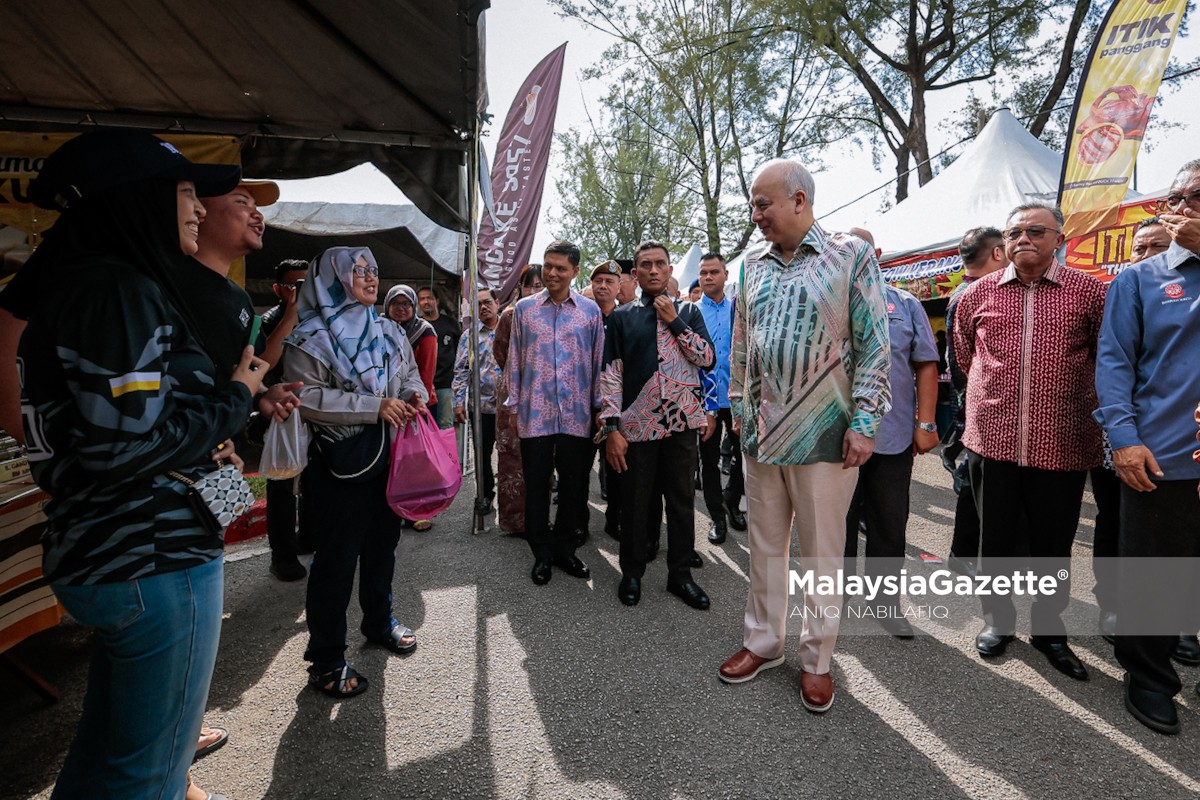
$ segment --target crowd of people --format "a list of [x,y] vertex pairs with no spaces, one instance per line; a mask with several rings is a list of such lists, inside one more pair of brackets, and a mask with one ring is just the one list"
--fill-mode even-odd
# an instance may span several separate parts
[[[34,203],[61,216],[0,299],[0,356],[19,365],[25,425],[21,433],[36,481],[48,492],[45,577],[71,616],[95,629],[96,644],[80,726],[57,781],[53,797],[215,797],[189,782],[187,766],[228,738],[202,719],[220,637],[223,535],[193,488],[221,464],[242,465],[234,442],[254,410],[273,423],[298,413],[313,435],[300,479],[267,482],[270,572],[284,582],[307,578],[308,676],[313,689],[340,700],[366,692],[370,680],[347,662],[347,611],[357,573],[364,639],[401,656],[417,648],[417,634],[393,615],[394,554],[404,525],[425,531],[436,522],[396,517],[386,500],[390,434],[429,410],[443,429],[467,421],[472,402],[479,406],[482,488],[474,510],[530,544],[533,584],[548,585],[555,572],[590,577],[576,551],[589,535],[588,492],[597,457],[606,533],[619,542],[618,602],[636,607],[666,524],[666,590],[697,611],[712,603],[695,578],[695,491],[701,490],[713,546],[744,530],[751,557],[741,648],[716,670],[725,683],[744,683],[785,660],[793,528],[800,562],[819,580],[852,568],[863,532],[868,574],[899,576],[904,561],[913,458],[937,448],[939,353],[931,323],[915,297],[884,283],[869,231],[828,232],[815,220],[813,176],[796,160],[774,159],[757,170],[749,211],[764,240],[749,250],[736,296],[727,293],[728,269],[721,253],[704,253],[697,280],[682,297],[666,245],[653,239],[594,267],[580,292],[580,247],[560,239],[521,272],[512,302],[481,286],[473,332],[441,309],[433,288],[395,285],[381,302],[379,266],[367,248],[340,247],[277,266],[274,287],[279,302],[257,326],[248,295],[227,276],[234,260],[262,246],[260,207],[279,199],[274,183],[242,181],[237,167],[194,165],[168,144],[144,132],[108,131],[79,135],[50,156],[30,190]],[[1125,670],[1125,706],[1136,719],[1162,734],[1178,732],[1176,661],[1200,664],[1194,581],[1145,580],[1143,558],[1200,557],[1200,469],[1192,455],[1200,373],[1191,343],[1200,323],[1200,160],[1184,164],[1157,216],[1137,229],[1131,266],[1107,286],[1061,263],[1063,214],[1048,204],[1021,204],[1004,224],[966,231],[960,246],[965,278],[946,305],[947,359],[957,410],[941,449],[959,497],[948,566],[967,575],[990,575],[1010,558],[1069,563],[1088,475],[1100,510],[1095,545],[1099,624]],[[806,594],[798,650],[801,704],[819,714],[835,702],[832,659],[839,631],[841,589]],[[1033,600],[1030,641],[1062,674],[1087,679],[1062,623],[1068,590]],[[1002,655],[1018,627],[1009,596],[985,596],[976,647],[984,659]],[[915,634],[894,592],[876,619],[894,637]],[[1169,610],[1167,632],[1144,626],[1144,608]]]

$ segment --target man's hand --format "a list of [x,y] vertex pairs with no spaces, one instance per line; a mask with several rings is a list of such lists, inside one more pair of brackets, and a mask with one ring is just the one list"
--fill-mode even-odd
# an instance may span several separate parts
[[1173,241],[1181,247],[1194,253],[1200,251],[1200,214],[1185,206],[1176,213],[1169,213],[1158,215],[1161,223]]
[[625,456],[628,448],[627,439],[618,431],[613,431],[608,433],[606,440],[606,459],[615,472],[622,473],[628,469]]
[[731,418],[731,430],[734,435],[740,437],[742,428],[742,421],[740,416],[734,413]]
[[668,325],[672,323],[678,316],[674,303],[671,298],[664,294],[659,294],[654,300],[653,304],[659,320]]
[[712,436],[717,428],[716,416],[710,413],[706,416],[701,428],[701,442],[707,442]]
[[455,422],[459,424],[465,424],[467,420],[466,410],[464,406],[455,406],[453,410]]
[[875,444],[875,440],[848,429],[844,435],[842,452],[843,456],[843,468],[847,469],[861,466],[872,454]]
[[927,453],[939,444],[940,440],[937,433],[923,430],[918,428],[914,432],[914,437],[913,450],[916,455]]
[[300,399],[293,393],[303,386],[302,382],[276,384],[268,388],[257,400],[259,413],[270,421],[285,421],[293,411],[300,407]]
[[1156,486],[1150,479],[1148,473],[1161,479],[1163,474],[1154,456],[1149,449],[1142,445],[1133,445],[1113,451],[1113,460],[1119,478],[1128,486],[1137,491],[1146,492],[1155,490]]

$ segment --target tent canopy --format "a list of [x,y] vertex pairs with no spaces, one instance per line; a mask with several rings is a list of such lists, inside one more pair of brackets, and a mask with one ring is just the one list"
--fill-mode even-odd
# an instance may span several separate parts
[[866,225],[883,251],[882,262],[921,252],[933,252],[955,248],[965,232],[974,227],[989,225],[1001,228],[1012,208],[1026,202],[1055,202],[1062,161],[1062,155],[1052,151],[1027,131],[1008,109],[1000,109],[993,115],[979,135],[965,148],[960,156],[928,183],[910,192],[908,198]]
[[336,246],[365,246],[371,249],[379,264],[384,287],[380,296],[397,281],[415,286],[442,286],[449,295],[457,288],[465,249],[464,234],[441,227],[424,216],[414,205],[350,204],[310,202],[298,203],[280,202],[261,209],[269,230],[264,238],[264,248],[246,256],[246,287],[256,305],[270,305],[276,302],[271,288],[276,265],[286,259],[311,260],[326,249]]
[[275,178],[301,178],[335,173],[369,161],[385,173],[435,222],[461,231],[468,228],[464,169],[478,112],[486,107],[481,15],[490,0],[391,0],[260,0],[254,3],[220,0],[197,3],[163,3],[158,0],[30,0],[0,3],[0,125],[11,130],[85,130],[96,125],[139,127],[162,132],[221,134],[243,137],[242,162],[247,174]]

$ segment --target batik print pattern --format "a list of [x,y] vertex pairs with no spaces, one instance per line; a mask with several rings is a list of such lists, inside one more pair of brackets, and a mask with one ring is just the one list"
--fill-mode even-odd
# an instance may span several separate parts
[[1101,429],[1091,416],[1098,406],[1095,384],[1095,356],[1105,301],[1105,286],[1092,277],[1055,262],[1043,278],[1027,286],[1021,283],[1012,266],[979,279],[963,292],[955,312],[953,335],[956,359],[967,378],[965,427],[962,442],[973,451],[988,458],[1048,470],[1085,470],[1103,463]]
[[788,264],[781,262],[777,245],[766,246],[746,258],[744,285],[737,300],[733,335],[730,397],[735,416],[741,418],[743,451],[761,462],[778,465],[842,461],[842,439],[847,428],[872,438],[880,418],[890,407],[889,385],[890,351],[882,281],[873,251],[860,238],[844,234],[827,234],[815,223]]

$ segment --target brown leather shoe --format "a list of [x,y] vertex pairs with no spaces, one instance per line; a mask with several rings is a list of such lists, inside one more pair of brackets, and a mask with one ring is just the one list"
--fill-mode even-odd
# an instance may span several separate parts
[[820,674],[811,673],[801,670],[801,696],[804,707],[811,712],[822,713],[828,710],[832,705],[835,694],[835,687],[830,673]]
[[740,683],[749,681],[756,677],[761,671],[781,665],[785,661],[783,656],[773,659],[768,659],[758,656],[747,649],[742,648],[724,663],[719,670],[719,678],[724,682],[732,684]]

